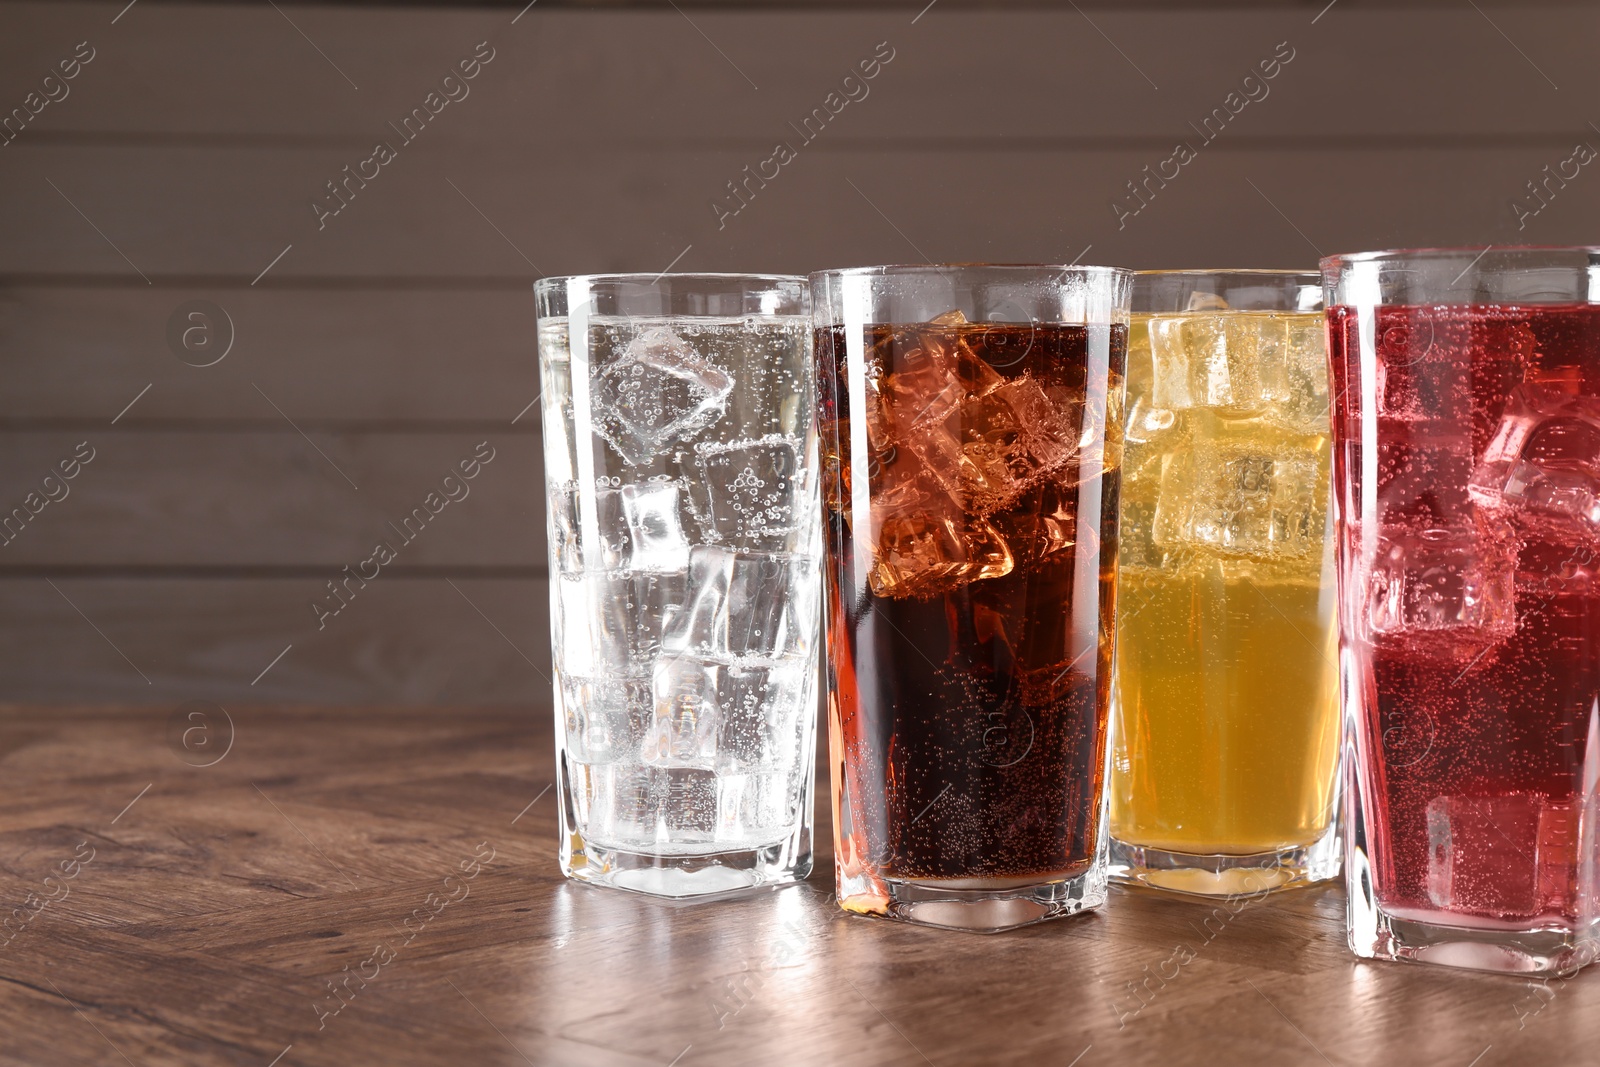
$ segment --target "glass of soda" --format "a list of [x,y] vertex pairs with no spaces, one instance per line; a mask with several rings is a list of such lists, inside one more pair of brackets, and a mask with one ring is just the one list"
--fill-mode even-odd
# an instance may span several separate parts
[[811,332],[805,278],[731,275],[599,275],[543,279],[536,286],[546,477],[562,870],[575,879],[663,896],[692,897],[795,881],[811,871],[820,540]]
[[831,271],[812,275],[825,531],[826,660],[838,900],[845,910],[943,927],[993,932],[1095,907],[1106,898],[1103,792],[1114,604],[1122,381],[1127,339],[1129,271],[1101,267],[932,265]]
[[1136,273],[1133,284],[1118,572],[1118,628],[1109,801],[1111,878],[1208,896],[1250,893],[1329,879],[1338,873],[1337,772],[1340,741],[1332,527],[1329,516],[1331,447],[1322,282],[1317,274],[1286,271],[1160,271]]
[[1572,972],[1594,958],[1600,933],[1600,854],[1595,843],[1600,813],[1600,249],[1492,248],[1337,255],[1323,260],[1332,386],[1343,684],[1350,772],[1347,787],[1348,939],[1356,955],[1507,972]]

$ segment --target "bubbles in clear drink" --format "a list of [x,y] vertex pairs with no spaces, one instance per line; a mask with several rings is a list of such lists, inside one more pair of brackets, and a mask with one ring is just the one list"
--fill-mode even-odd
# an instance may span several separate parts
[[[791,833],[804,791],[802,749],[811,720],[817,599],[816,486],[804,476],[811,447],[809,324],[804,318],[752,317],[726,320],[591,320],[586,339],[593,439],[579,434],[563,442],[560,457],[573,476],[551,484],[549,508],[563,742],[579,828],[587,840],[606,847],[657,853],[704,853],[769,846]],[[547,367],[569,368],[564,331],[540,334]]]
[[758,439],[702,443],[695,449],[704,507],[716,539],[741,547],[780,548],[795,530],[795,510],[804,444],[800,439],[772,433]]
[[642,331],[629,342],[616,359],[601,367],[594,377],[594,426],[631,465],[644,461],[669,442],[687,439],[715,420],[733,387],[733,379],[726,371],[703,358],[686,340],[665,326]]

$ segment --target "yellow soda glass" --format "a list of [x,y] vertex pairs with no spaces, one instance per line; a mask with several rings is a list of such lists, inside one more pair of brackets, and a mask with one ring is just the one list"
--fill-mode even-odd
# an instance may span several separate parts
[[1128,358],[1111,764],[1108,791],[1111,875],[1121,881],[1201,894],[1243,894],[1330,878],[1339,870],[1336,821],[1339,720],[1333,543],[1329,512],[1331,451],[1324,324],[1318,275],[1275,271],[1202,272],[1136,273]]

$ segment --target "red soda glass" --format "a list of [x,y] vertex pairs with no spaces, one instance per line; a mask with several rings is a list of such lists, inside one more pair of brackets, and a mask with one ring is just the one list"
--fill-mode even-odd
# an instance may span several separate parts
[[1365,253],[1324,259],[1333,413],[1343,691],[1346,721],[1348,937],[1356,955],[1509,972],[1574,971],[1594,958],[1600,926],[1596,837],[1600,787],[1600,249],[1487,249]]

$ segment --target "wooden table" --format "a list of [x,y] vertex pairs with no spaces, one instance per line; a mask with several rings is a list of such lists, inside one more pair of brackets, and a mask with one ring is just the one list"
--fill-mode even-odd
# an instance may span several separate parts
[[985,937],[848,917],[832,905],[827,805],[820,803],[818,872],[804,885],[721,903],[680,906],[564,882],[557,867],[550,722],[534,714],[234,708],[176,722],[168,712],[10,708],[0,708],[0,882],[6,909],[51,899],[0,948],[0,1064],[583,1064],[697,1067],[714,1064],[1079,1064],[1392,1064],[1461,1067],[1600,1062],[1600,971],[1548,983],[1356,960],[1343,948],[1341,889],[1283,892],[1206,922],[1214,905],[1148,892],[1116,891],[1102,913]]

